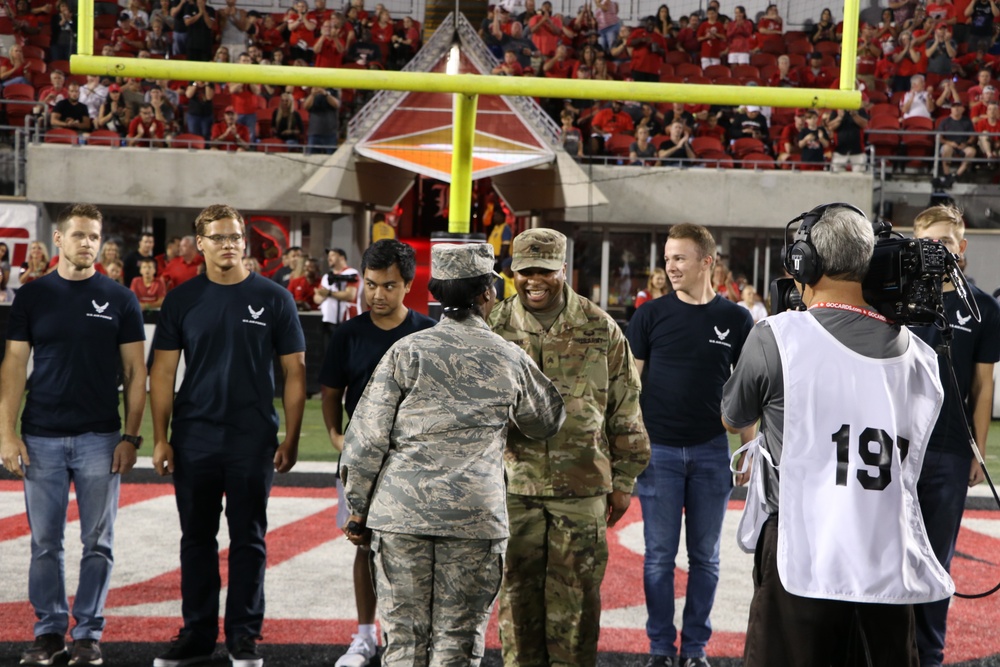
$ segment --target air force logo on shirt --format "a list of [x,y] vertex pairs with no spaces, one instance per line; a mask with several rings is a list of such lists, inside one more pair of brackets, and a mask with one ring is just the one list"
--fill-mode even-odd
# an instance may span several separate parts
[[265,308],[261,306],[259,310],[254,310],[253,305],[248,305],[248,310],[252,319],[242,319],[243,324],[244,323],[267,327],[266,321],[265,323],[258,320],[264,312]]
[[112,316],[103,314],[106,309],[110,306],[110,301],[106,302],[102,305],[98,304],[96,300],[92,300],[91,304],[95,312],[87,312],[85,316],[109,320],[109,321],[114,319]]
[[971,333],[971,329],[965,326],[972,318],[972,315],[966,316],[964,318],[960,309],[956,309],[955,313],[957,322],[954,326],[954,328]]
[[713,326],[715,337],[708,340],[712,344],[722,345],[730,348],[732,347],[731,343],[724,342],[731,332],[731,329],[726,329],[725,331],[721,331],[717,326]]

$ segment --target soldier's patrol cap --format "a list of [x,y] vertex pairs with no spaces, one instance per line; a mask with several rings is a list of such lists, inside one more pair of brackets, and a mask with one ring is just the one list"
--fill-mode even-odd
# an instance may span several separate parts
[[561,269],[565,263],[566,253],[566,238],[562,233],[549,229],[539,228],[525,231],[514,238],[512,246],[512,261],[511,268],[514,272],[529,268],[536,268],[554,271]]
[[490,274],[494,274],[494,256],[493,245],[486,243],[460,244],[439,243],[432,246],[431,259],[431,277],[435,279],[446,280],[469,278]]

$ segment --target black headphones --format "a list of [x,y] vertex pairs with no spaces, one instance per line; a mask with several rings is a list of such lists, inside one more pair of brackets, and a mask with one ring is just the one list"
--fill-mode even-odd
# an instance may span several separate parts
[[[788,223],[785,232],[785,244],[783,254],[783,266],[796,282],[807,285],[813,285],[822,277],[824,268],[822,263],[822,259],[818,254],[811,240],[811,230],[829,208],[844,208],[852,211],[860,215],[867,220],[865,213],[851,204],[836,202],[819,206],[806,213],[802,214]],[[792,239],[792,245],[788,245],[788,230],[794,223],[800,223]]]

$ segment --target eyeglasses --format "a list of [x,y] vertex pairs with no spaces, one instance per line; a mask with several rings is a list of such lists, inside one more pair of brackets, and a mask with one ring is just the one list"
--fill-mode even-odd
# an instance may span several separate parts
[[202,236],[217,245],[227,245],[225,244],[236,245],[245,239],[243,234],[216,234],[214,235]]

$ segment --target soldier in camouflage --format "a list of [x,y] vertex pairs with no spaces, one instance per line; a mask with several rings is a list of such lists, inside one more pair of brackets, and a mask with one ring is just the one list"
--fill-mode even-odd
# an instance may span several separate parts
[[600,589],[607,561],[606,527],[613,526],[628,509],[635,480],[648,463],[650,447],[639,409],[640,380],[628,344],[614,319],[566,286],[565,236],[550,229],[531,229],[514,238],[512,260],[517,295],[496,306],[489,320],[494,331],[522,348],[557,386],[565,401],[567,417],[561,430],[541,446],[513,429],[509,435],[505,455],[511,535],[500,602],[500,632],[507,667],[595,666],[601,612]]
[[357,544],[365,539],[358,526],[370,527],[379,614],[386,640],[383,666],[478,666],[483,655],[486,625],[501,582],[503,556],[509,536],[502,455],[511,421],[523,435],[543,440],[557,433],[566,415],[559,392],[524,352],[492,333],[484,321],[495,302],[492,246],[439,244],[432,249],[432,279],[428,287],[444,308],[444,319],[436,326],[401,339],[384,355],[363,395],[346,434],[340,473],[352,514],[347,537]]

